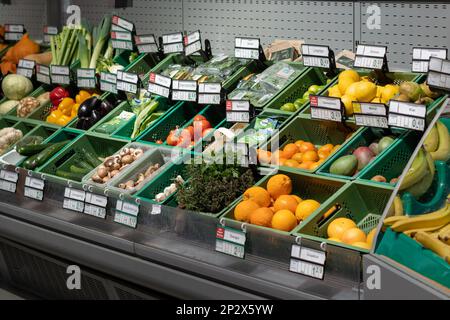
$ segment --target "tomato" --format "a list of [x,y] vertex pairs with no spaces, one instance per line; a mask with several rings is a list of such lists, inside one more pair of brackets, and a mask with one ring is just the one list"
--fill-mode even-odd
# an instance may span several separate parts
[[202,137],[203,138],[204,138],[214,131],[214,129],[210,128],[203,130]]
[[191,124],[191,126],[189,126],[186,128],[189,132],[192,140],[194,139],[194,128]]
[[156,144],[163,144],[163,141],[162,140],[158,140],[157,139]]
[[178,147],[185,148],[189,147],[191,144],[191,140],[189,135],[189,138],[186,134],[182,134],[180,137],[176,146]]
[[175,130],[171,130],[166,140],[166,143],[171,146],[176,146],[178,144],[179,138],[178,133],[178,129],[173,129]]
[[208,129],[211,128],[211,124],[206,120],[201,120],[199,121],[194,121],[193,126],[194,124],[194,140],[196,141],[202,137],[203,133],[203,131]]
[[182,129],[176,128],[178,129],[171,130],[166,140],[167,144],[173,146],[178,146],[182,143],[190,143],[191,139],[191,135],[188,129]]
[[196,121],[207,120],[206,117],[205,117],[202,115],[199,114],[195,116],[193,120],[194,122]]

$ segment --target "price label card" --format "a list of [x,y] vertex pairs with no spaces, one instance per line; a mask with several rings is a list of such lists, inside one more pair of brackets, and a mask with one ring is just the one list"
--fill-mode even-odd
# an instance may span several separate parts
[[72,199],[66,198],[64,198],[63,204],[63,208],[69,210],[78,212],[83,213],[84,209],[84,202]]
[[128,72],[121,71],[117,71],[117,82],[116,86],[117,90],[123,91],[135,94],[137,93],[139,86],[138,87],[139,80],[139,76],[136,74]]
[[25,197],[27,197],[35,200],[42,201],[44,196],[44,193],[45,181],[37,178],[31,177],[26,177],[25,184],[24,193]]
[[53,84],[68,85],[70,84],[70,70],[68,66],[51,65],[50,68],[50,72],[51,80]]
[[326,259],[326,252],[309,248],[301,246],[294,244],[291,248],[291,257],[294,258],[310,262],[321,265],[325,265]]
[[44,36],[44,43],[49,44],[51,40],[51,37],[58,34],[58,28],[54,26],[45,26],[43,30]]
[[112,31],[111,34],[111,40],[112,46],[114,49],[133,50],[133,37],[132,33],[128,32],[124,32]]
[[10,182],[17,183],[19,177],[18,173],[12,171],[2,170],[0,172],[0,179],[2,179]]
[[387,47],[385,46],[363,45],[358,45],[355,58],[354,65],[355,68],[363,68],[380,70],[383,68],[386,57]]
[[303,63],[305,66],[312,67],[327,68],[328,70],[331,66],[330,58],[330,54],[331,50],[328,46],[318,45],[309,45],[303,44],[302,47]]
[[180,53],[184,52],[184,49],[183,34],[180,32],[176,33],[175,33],[163,35],[163,49],[164,53]]
[[106,217],[106,208],[102,207],[98,207],[98,206],[86,203],[84,207],[84,211],[83,212],[88,215],[103,219],[107,218]]
[[86,195],[85,202],[99,207],[106,208],[108,202],[108,198],[105,196],[87,192]]
[[105,72],[101,72],[100,75],[100,90],[106,92],[110,92],[116,94],[117,94],[117,89],[116,85],[117,81],[117,75],[110,73]]
[[172,83],[172,99],[176,101],[187,101],[196,102],[197,100],[197,83],[196,81],[186,80],[173,80]]
[[227,122],[238,122],[249,123],[251,119],[251,106],[249,101],[247,100],[227,100],[226,103],[226,116]]
[[184,37],[185,52],[186,56],[188,56],[194,53],[201,51],[202,49],[201,35],[200,31],[196,31]]
[[168,98],[170,94],[170,90],[172,83],[172,79],[155,73],[151,73],[149,78],[148,91],[153,94]]
[[14,24],[5,24],[5,30],[4,39],[7,41],[18,41],[22,38],[24,31],[24,25]]
[[388,122],[389,126],[397,127],[419,131],[424,131],[425,129],[426,106],[413,103],[391,100],[389,106],[389,117]]
[[81,68],[77,69],[77,84],[78,88],[95,88],[96,86],[96,70],[94,69]]
[[415,47],[413,49],[412,72],[425,73],[429,71],[429,61],[431,57],[443,59],[447,59],[447,49],[443,48],[421,48]]
[[246,233],[240,230],[235,229],[218,225],[216,229],[216,251],[229,255],[244,259],[245,253]]
[[112,18],[112,24],[117,26],[120,27],[120,28],[128,31],[131,32],[134,30],[134,24],[131,22],[127,20],[116,15],[115,14]]
[[316,119],[322,120],[326,120],[338,122],[342,122],[343,118],[343,110],[341,100],[338,98],[326,97],[314,95],[311,95],[310,98],[311,114],[311,118]]
[[259,53],[260,43],[260,39],[256,38],[252,38],[236,37],[235,40],[235,57],[237,58],[248,59],[253,59],[257,60],[260,58]]
[[153,215],[157,215],[161,214],[161,205],[152,205],[152,207],[151,214]]
[[134,228],[136,228],[137,224],[137,220],[139,212],[139,205],[132,203],[124,201],[118,200],[116,204],[116,211],[114,219],[115,222]]
[[18,64],[16,73],[20,75],[24,76],[28,78],[32,78],[34,73],[35,65],[35,61],[32,60],[20,59]]
[[363,103],[353,102],[353,106],[355,121],[356,125],[361,126],[365,126],[383,128],[388,128],[388,121],[387,108],[385,104],[379,103]]
[[39,64],[37,64],[36,67],[36,77],[37,81],[41,83],[50,85],[51,83],[50,72],[50,68],[47,66]]
[[135,36],[135,42],[137,46],[138,50],[140,54],[145,53],[157,53],[159,50],[156,40],[155,36],[152,33],[151,35],[147,35]]
[[438,58],[431,57],[429,61],[429,70],[427,80],[427,84],[431,87],[448,91],[450,91],[450,60],[446,60]]
[[44,192],[41,190],[39,190],[25,186],[24,191],[24,196],[28,198],[40,201],[42,201],[44,196]]
[[198,86],[198,103],[201,104],[212,104],[217,105],[221,103],[221,98],[222,84],[220,83],[199,83]]
[[84,202],[86,198],[86,192],[82,190],[75,189],[73,188],[67,187],[65,188],[64,197],[67,198],[79,201]]
[[301,260],[294,259],[290,259],[290,271],[296,273],[308,276],[314,278],[322,280],[324,279],[324,266],[316,264]]

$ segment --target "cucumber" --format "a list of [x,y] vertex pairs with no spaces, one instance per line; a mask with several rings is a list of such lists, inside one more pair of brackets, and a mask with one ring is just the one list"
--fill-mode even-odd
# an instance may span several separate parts
[[24,145],[16,148],[18,153],[23,156],[32,156],[44,150],[54,144],[50,143],[47,143],[49,144],[34,144]]
[[62,142],[56,143],[47,148],[39,153],[36,158],[37,164],[37,166],[41,166],[45,163],[58,152],[70,141],[64,141]]
[[100,160],[98,160],[96,156],[91,153],[84,148],[82,148],[82,151],[85,157],[87,162],[92,166],[95,168],[96,167],[101,163]]
[[69,170],[70,170],[71,173],[85,174],[84,175],[90,172],[90,170],[89,169],[81,168],[75,165],[71,165]]
[[82,161],[78,163],[79,167],[82,168],[86,169],[86,170],[90,171],[94,169],[94,167],[92,167],[89,163],[85,161]]
[[33,170],[38,167],[37,160],[36,160],[39,154],[35,154],[23,162],[23,166],[25,169],[32,170]]
[[81,181],[84,176],[84,174],[75,173],[66,171],[59,169],[58,170],[57,168],[56,173],[57,176],[65,179],[77,181]]

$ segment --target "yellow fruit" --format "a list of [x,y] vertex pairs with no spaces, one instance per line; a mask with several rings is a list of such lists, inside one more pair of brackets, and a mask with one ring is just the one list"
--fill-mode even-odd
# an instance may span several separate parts
[[338,243],[342,243],[342,241],[340,239],[336,238],[328,238],[329,241],[338,242]]
[[369,244],[365,242],[355,242],[350,245],[364,249],[369,250],[371,249],[371,244]]
[[307,170],[309,170],[310,166],[315,163],[312,161],[305,161],[301,163],[297,168]]
[[369,232],[367,236],[367,240],[366,240],[369,245],[372,246],[374,238],[375,238],[377,228],[372,229],[370,232]]
[[328,237],[341,239],[342,234],[348,229],[356,227],[356,225],[351,219],[345,218],[335,218],[329,225],[327,229],[327,231]]
[[282,195],[278,197],[274,203],[274,208],[276,212],[283,210],[288,210],[294,213],[296,209],[298,205],[299,205],[297,200],[293,197],[290,195]]
[[344,105],[347,117],[348,116],[352,116],[353,114],[353,101],[354,101],[358,100],[354,97],[345,95],[341,97],[341,100]]
[[377,97],[375,98],[370,102],[373,103],[381,103],[381,102],[380,98]]
[[292,159],[287,159],[289,160],[283,161],[285,162],[281,165],[293,168],[295,168],[299,165],[299,161],[298,163],[297,161]]
[[326,144],[322,146],[317,150],[320,151],[321,151],[330,153],[334,146],[332,145],[334,144],[329,144],[331,143],[327,144]]
[[357,95],[355,96],[358,101],[361,102],[369,102],[373,100],[376,96],[377,91],[377,87],[374,83],[370,82],[360,82],[358,89]]
[[251,200],[245,200],[241,202],[235,207],[234,214],[234,218],[239,221],[248,222],[250,216],[254,211],[260,207],[257,203]]
[[353,82],[357,82],[360,81],[360,77],[358,73],[354,70],[348,69],[350,70],[345,70],[340,73],[338,78],[340,82],[340,80],[345,78],[349,78],[353,80]]
[[384,103],[388,103],[392,98],[399,93],[399,86],[390,84],[388,84],[382,89],[381,100]]
[[384,87],[382,86],[377,86],[377,89],[376,98],[381,98],[382,92]]
[[351,78],[343,78],[339,80],[338,85],[339,90],[342,96],[343,95],[344,95],[348,87],[354,83],[356,82]]
[[352,83],[346,90],[344,94],[345,95],[355,97],[357,97],[360,90],[359,88],[360,88],[362,82],[354,82],[356,83]]
[[344,231],[344,232],[340,238],[344,243],[352,245],[353,243],[358,242],[366,242],[366,234],[360,229],[356,227],[351,228]]
[[303,140],[302,140],[298,140],[294,143],[299,149],[300,147],[304,142]]
[[268,207],[271,203],[271,198],[269,192],[263,188],[261,187],[255,186],[246,190],[243,195],[243,199],[246,200],[252,200],[262,207]]
[[338,150],[341,146],[342,145],[337,144],[339,145],[335,145],[331,151],[330,154],[332,154]]
[[368,76],[364,76],[360,78],[360,82],[372,82],[372,81]]
[[297,153],[293,155],[291,159],[297,161],[299,163],[303,162],[302,161],[302,158],[303,154],[301,153]]
[[267,190],[271,196],[272,198],[276,200],[279,196],[284,195],[289,195],[292,191],[292,180],[287,175],[281,174],[277,174],[270,178],[267,184]]
[[319,161],[315,162],[310,165],[309,164],[308,170],[316,170],[323,162],[322,160],[322,163],[319,159]]
[[330,87],[328,92],[328,96],[331,97],[333,97],[340,98],[342,94],[341,93],[339,89],[338,85],[336,85],[331,87]]
[[267,164],[271,162],[272,153],[270,151],[266,151],[260,150],[258,152],[258,160],[263,164]]
[[302,162],[311,161],[315,162],[315,161],[319,160],[319,157],[316,151],[309,150],[311,151],[305,151],[307,152],[303,153],[302,160]]
[[323,150],[319,150],[318,153],[319,159],[325,159],[329,157],[330,153],[330,151]]
[[289,159],[291,159],[293,155],[299,152],[299,147],[294,143],[289,143],[283,148],[283,152],[284,158]]
[[288,232],[295,228],[297,225],[297,220],[295,216],[291,211],[287,210],[280,210],[282,211],[278,211],[274,214],[271,222],[272,228],[279,230]]
[[266,227],[270,227],[271,225],[272,218],[274,213],[273,212],[270,208],[265,207],[263,208],[259,208],[254,211],[253,212],[250,216],[250,223],[256,225]]
[[308,151],[315,151],[316,149],[315,145],[310,142],[303,142],[300,147],[300,148],[299,152],[304,153]]
[[303,201],[304,200],[300,199],[302,198],[296,195],[292,195],[290,196],[297,200],[297,203],[299,203]]
[[310,199],[302,201],[302,202],[296,207],[295,214],[298,221],[300,221],[304,220],[316,210],[320,207],[320,203],[314,200]]

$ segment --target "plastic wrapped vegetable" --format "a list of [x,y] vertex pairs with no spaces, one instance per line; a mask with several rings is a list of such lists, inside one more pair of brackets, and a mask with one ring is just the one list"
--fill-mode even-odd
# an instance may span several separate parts
[[27,117],[36,109],[40,107],[40,101],[33,97],[27,97],[19,101],[17,108],[17,116],[21,118],[23,118]]
[[22,139],[23,135],[21,131],[11,127],[9,127],[0,130],[0,154],[2,154],[10,147],[14,144],[21,139]]

